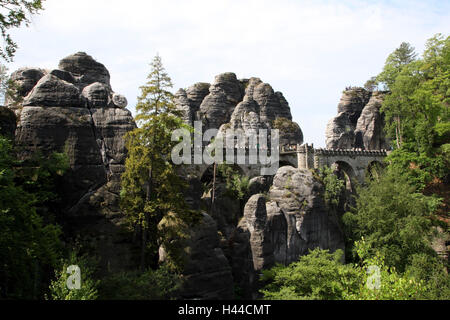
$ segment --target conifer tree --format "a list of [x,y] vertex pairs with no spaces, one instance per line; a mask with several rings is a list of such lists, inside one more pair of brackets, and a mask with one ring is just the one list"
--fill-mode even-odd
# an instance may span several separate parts
[[161,233],[158,229],[158,225],[164,217],[168,217],[170,213],[177,213],[179,218],[188,212],[186,208],[183,194],[184,182],[175,172],[175,168],[170,158],[171,151],[175,144],[171,139],[172,131],[181,127],[183,123],[173,101],[173,95],[169,90],[172,86],[171,80],[163,67],[161,59],[157,54],[151,64],[151,71],[147,78],[147,83],[140,88],[141,92],[136,106],[138,127],[125,136],[128,155],[125,164],[125,171],[122,176],[121,206],[130,221],[139,232],[141,239],[141,270],[148,265],[156,267],[158,259],[158,249],[161,243]]

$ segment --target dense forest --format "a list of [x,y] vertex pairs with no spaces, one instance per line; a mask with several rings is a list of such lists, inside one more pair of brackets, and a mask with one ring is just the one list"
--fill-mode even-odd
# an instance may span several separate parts
[[[438,34],[428,40],[420,57],[409,43],[403,43],[387,57],[383,70],[363,84],[367,90],[387,93],[381,109],[385,124],[385,133],[390,142],[392,150],[386,159],[383,167],[373,171],[352,195],[351,207],[338,219],[345,238],[345,250],[330,251],[316,248],[289,265],[278,264],[262,271],[258,293],[262,299],[301,300],[307,299],[342,300],[385,300],[450,299],[450,279],[448,273],[448,256],[442,257],[434,247],[435,240],[448,237],[449,227],[450,175],[450,36]],[[142,86],[136,107],[138,127],[126,134],[124,138],[128,152],[121,178],[120,209],[126,218],[128,228],[139,250],[139,264],[134,270],[106,274],[100,269],[99,259],[85,244],[67,236],[66,230],[71,228],[64,219],[62,196],[62,178],[70,167],[67,152],[55,152],[50,155],[36,154],[27,159],[21,158],[13,137],[5,133],[0,139],[0,299],[88,300],[103,299],[178,299],[183,282],[183,252],[181,242],[201,218],[201,212],[191,209],[185,200],[184,190],[189,189],[188,182],[182,179],[169,158],[176,141],[171,140],[172,131],[181,127],[194,130],[182,121],[180,113],[175,107],[171,81],[158,54],[151,63],[147,82]],[[214,179],[223,180],[228,197],[241,200],[246,198],[249,191],[249,179],[226,165],[214,166]],[[314,175],[324,185],[324,198],[330,212],[336,212],[346,183],[329,168],[314,171]],[[32,14],[42,8],[41,1],[19,1],[24,7],[1,23],[3,35],[9,46],[0,55],[6,62],[13,57],[17,45],[6,34],[6,29],[28,21],[25,14]],[[6,67],[1,67],[1,87],[3,95],[18,105],[21,101],[13,82],[9,81]],[[77,265],[82,272],[82,281],[77,280],[77,270],[69,267]],[[241,298],[237,287],[235,299]]]

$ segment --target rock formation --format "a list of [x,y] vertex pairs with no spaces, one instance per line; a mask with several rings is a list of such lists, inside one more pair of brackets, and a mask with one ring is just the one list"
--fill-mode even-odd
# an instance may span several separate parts
[[124,108],[126,104],[124,99],[114,99],[115,94],[110,86],[109,73],[104,66],[85,53],[77,53],[62,60],[59,65],[59,69],[48,72],[30,68],[17,70],[12,76],[18,94],[23,100],[19,107],[10,100],[10,106],[15,109],[18,120],[15,135],[15,142],[18,147],[20,158],[25,159],[38,151],[45,155],[54,152],[66,152],[69,157],[70,168],[64,177],[64,186],[62,192],[66,215],[63,219],[73,232],[73,236],[80,236],[95,248],[102,260],[102,264],[110,270],[118,270],[131,266],[133,262],[130,242],[122,231],[123,217],[119,210],[118,201],[120,189],[120,175],[123,171],[126,152],[123,135],[136,127],[131,112]]
[[362,88],[351,88],[344,91],[340,102],[338,106],[338,115],[329,121],[326,131],[326,146],[330,149],[347,149],[360,148],[366,150],[372,150],[389,149],[389,144],[385,137],[383,130],[384,126],[383,118],[380,112],[385,93],[381,92],[369,92]]
[[232,256],[233,273],[238,284],[243,288],[246,293],[252,293],[252,297],[256,298],[255,292],[258,287],[257,278],[262,269],[271,268],[275,263],[288,264],[297,260],[302,255],[307,254],[308,250],[318,247],[331,250],[344,249],[344,241],[337,217],[331,213],[325,205],[323,197],[323,185],[315,179],[311,171],[286,166],[279,169],[273,180],[273,184],[268,195],[260,194],[253,195],[248,201],[244,210],[244,215],[233,235]]
[[[137,126],[126,108],[126,98],[112,91],[108,69],[85,53],[77,53],[61,60],[58,69],[47,71],[39,69],[20,69],[12,75],[20,102],[8,101],[15,114],[6,108],[0,110],[0,124],[2,132],[11,133],[15,130],[15,142],[18,147],[20,158],[26,159],[38,151],[44,154],[55,152],[66,152],[69,157],[70,168],[63,178],[65,182],[61,192],[65,206],[63,220],[69,236],[76,237],[93,248],[100,258],[102,270],[112,272],[131,269],[138,265],[139,250],[133,244],[132,237],[124,227],[125,219],[119,208],[120,176],[123,171],[126,154],[123,135]],[[343,247],[342,234],[335,216],[329,213],[323,201],[323,186],[316,180],[311,172],[283,166],[274,177],[251,177],[248,195],[242,199],[231,196],[224,181],[216,181],[214,205],[211,201],[211,189],[201,187],[211,182],[207,177],[185,176],[190,186],[184,191],[187,203],[202,214],[199,223],[191,226],[179,245],[186,257],[183,273],[185,281],[180,293],[182,297],[192,299],[231,299],[237,289],[244,298],[257,297],[260,271],[279,263],[288,264],[315,247],[333,250]],[[225,133],[227,128],[240,129],[246,133],[253,130],[277,128],[281,131],[280,140],[282,144],[302,144],[303,137],[300,127],[292,121],[289,105],[281,93],[274,91],[270,85],[256,78],[238,80],[233,72],[216,76],[214,83],[198,83],[186,89],[180,89],[176,95],[176,106],[183,111],[184,120],[190,124],[197,120],[202,121],[204,129],[215,128]],[[356,103],[343,104],[341,109],[353,131],[358,127],[363,143],[374,144],[374,137],[367,133],[367,128],[378,125],[379,119],[374,116],[373,108],[378,108],[378,100],[371,101],[364,110]],[[160,260],[167,259],[163,245],[160,249]],[[14,123],[17,115],[17,129]]]
[[258,78],[243,79],[238,80],[234,73],[224,73],[215,77],[215,81],[211,85],[207,83],[197,83],[186,90],[180,89],[176,95],[176,105],[183,113],[184,120],[192,126],[194,121],[202,121],[204,130],[212,128],[218,129],[224,136],[227,129],[242,130],[247,134],[249,130],[272,129],[275,119],[284,118],[292,124],[287,131],[280,127],[280,139],[285,144],[301,144],[303,140],[303,135],[299,126],[291,121],[292,117],[289,105],[281,92],[275,92],[269,84],[263,82]]

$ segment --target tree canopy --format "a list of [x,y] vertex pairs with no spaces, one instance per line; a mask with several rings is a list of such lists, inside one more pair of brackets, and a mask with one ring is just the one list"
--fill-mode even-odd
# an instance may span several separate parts
[[136,119],[140,127],[130,132],[125,136],[128,155],[125,164],[125,171],[122,176],[121,206],[130,219],[133,225],[141,230],[141,267],[144,268],[146,264],[146,255],[148,251],[150,258],[150,264],[154,267],[158,259],[158,249],[161,244],[162,233],[158,231],[157,226],[164,217],[170,217],[169,213],[173,212],[183,216],[188,211],[185,204],[183,192],[185,183],[176,172],[170,157],[172,149],[175,145],[171,140],[173,130],[181,128],[183,123],[173,102],[173,95],[169,90],[172,86],[171,80],[163,67],[161,59],[158,54],[151,63],[151,69],[146,85],[142,86],[136,107],[137,114]]
[[13,40],[8,32],[12,28],[17,28],[24,24],[24,25],[28,26],[32,15],[37,13],[43,9],[42,4],[44,0],[0,0],[0,30],[4,43],[2,48],[0,48],[0,57],[1,57],[8,62],[12,61],[18,46]]

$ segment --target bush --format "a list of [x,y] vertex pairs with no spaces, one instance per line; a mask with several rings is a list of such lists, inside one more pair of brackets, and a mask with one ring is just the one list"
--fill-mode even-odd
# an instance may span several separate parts
[[[92,258],[85,255],[78,256],[78,255],[75,251],[70,253],[69,259],[61,261],[61,266],[56,273],[56,278],[51,282],[50,289],[50,295],[46,297],[49,300],[94,300],[98,298],[98,292],[97,288],[100,282],[93,277],[96,270],[96,266],[97,262]],[[70,276],[68,269],[69,266],[78,266],[80,271],[80,289],[69,289],[67,284]]]
[[101,299],[114,300],[161,300],[174,299],[181,284],[181,279],[179,275],[171,272],[167,266],[161,266],[156,270],[136,271],[124,272],[112,275],[102,280],[99,291]]

